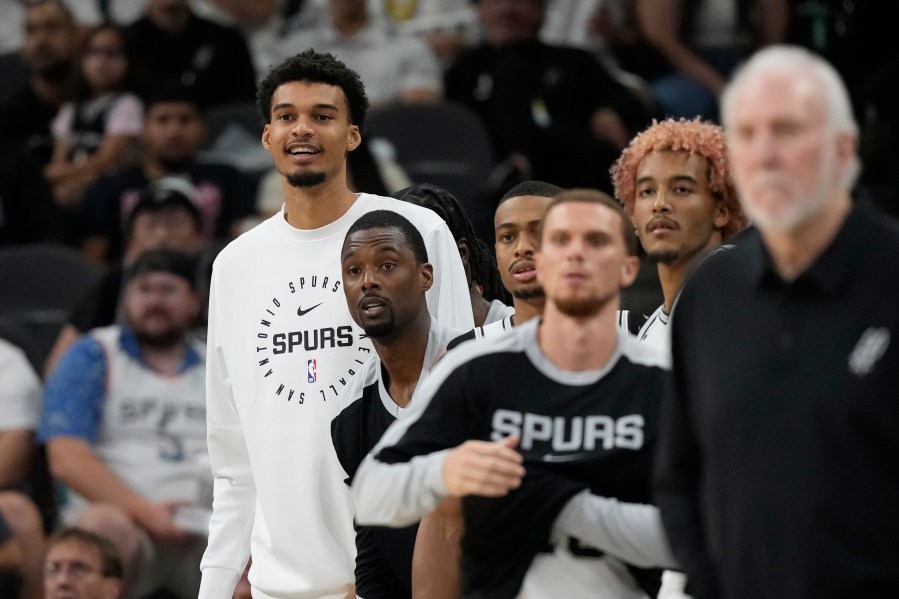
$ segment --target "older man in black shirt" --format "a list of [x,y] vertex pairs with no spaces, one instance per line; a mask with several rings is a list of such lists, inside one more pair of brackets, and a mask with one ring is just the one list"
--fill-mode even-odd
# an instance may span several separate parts
[[799,49],[780,47],[759,52],[732,81],[722,101],[734,177],[744,209],[756,225],[731,251],[710,257],[684,288],[673,325],[674,392],[666,406],[657,475],[657,498],[675,553],[689,576],[693,597],[759,598],[895,597],[899,591],[899,476],[895,475],[899,458],[899,346],[891,336],[899,336],[899,231],[867,208],[853,205],[849,192],[857,169],[857,129],[845,88],[834,70],[819,58]]

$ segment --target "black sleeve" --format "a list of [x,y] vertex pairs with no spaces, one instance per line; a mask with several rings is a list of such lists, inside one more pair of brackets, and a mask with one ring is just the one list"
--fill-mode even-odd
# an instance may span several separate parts
[[684,342],[678,324],[682,324],[689,309],[682,297],[677,316],[672,322],[672,341],[673,371],[669,377],[660,417],[660,436],[654,475],[656,502],[673,551],[688,577],[688,593],[696,599],[711,599],[719,596],[715,571],[707,551],[699,505],[699,494],[701,454],[696,436],[688,417],[686,402],[688,397],[684,384],[683,352],[677,347]]

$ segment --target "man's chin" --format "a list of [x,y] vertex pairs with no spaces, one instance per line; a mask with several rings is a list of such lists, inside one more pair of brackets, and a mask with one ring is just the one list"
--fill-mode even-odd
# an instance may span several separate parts
[[539,286],[532,286],[534,287],[516,288],[511,291],[514,298],[522,300],[527,300],[545,297],[544,289]]
[[134,330],[135,336],[140,344],[155,349],[166,349],[174,347],[182,343],[185,333],[184,331],[174,328],[167,329],[147,330]]
[[568,298],[564,299],[558,298],[553,301],[560,313],[572,318],[589,318],[594,316],[599,313],[603,306],[603,302],[596,298]]
[[649,262],[657,264],[670,264],[681,258],[681,252],[674,250],[660,250],[658,251],[647,252],[646,257]]
[[327,176],[325,172],[315,172],[303,171],[305,172],[291,173],[286,175],[285,177],[287,181],[292,187],[299,188],[308,188],[317,186],[325,183]]

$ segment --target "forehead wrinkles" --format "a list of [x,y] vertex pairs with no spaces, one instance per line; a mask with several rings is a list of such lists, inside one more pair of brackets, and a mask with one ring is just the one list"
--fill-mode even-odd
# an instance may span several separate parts
[[351,234],[347,239],[344,245],[343,255],[353,254],[361,250],[368,249],[385,251],[390,250],[395,250],[399,252],[406,250],[412,251],[402,232],[396,229],[382,229],[378,230],[372,230],[358,231]]

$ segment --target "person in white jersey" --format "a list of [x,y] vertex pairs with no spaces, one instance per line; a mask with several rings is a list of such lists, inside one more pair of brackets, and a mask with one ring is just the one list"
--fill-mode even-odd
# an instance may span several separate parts
[[[639,340],[665,352],[670,352],[670,318],[684,281],[698,261],[711,252],[728,247],[721,245],[747,226],[748,220],[742,211],[730,177],[724,133],[721,127],[701,120],[669,119],[653,124],[634,138],[611,170],[616,196],[624,205],[634,224],[638,238],[649,260],[656,263],[664,301],[646,321],[637,334]],[[659,599],[676,599],[684,597],[685,576],[673,571],[665,571]]]
[[638,338],[661,350],[670,351],[669,319],[684,281],[698,261],[747,226],[748,220],[741,208],[730,177],[723,130],[719,126],[699,120],[666,120],[653,124],[633,139],[611,170],[616,198],[623,203],[634,224],[638,238],[649,260],[656,263],[664,299],[663,303],[644,323],[637,334]]
[[285,202],[280,212],[232,242],[218,256],[213,266],[208,321],[207,420],[215,499],[207,549],[203,559],[200,599],[219,599],[230,596],[252,552],[249,580],[255,599],[355,597],[353,572],[355,552],[352,501],[330,439],[330,422],[337,414],[339,395],[358,374],[360,364],[372,355],[372,345],[352,320],[342,288],[340,254],[346,231],[360,216],[375,209],[388,209],[404,215],[421,233],[437,275],[427,296],[430,311],[442,325],[465,330],[473,326],[467,285],[456,245],[445,223],[433,212],[395,199],[354,192],[347,185],[347,154],[359,146],[368,103],[358,75],[332,56],[308,50],[277,64],[259,84],[257,102],[265,123],[261,141],[281,175]]
[[125,324],[94,329],[70,347],[47,380],[38,438],[46,444],[50,471],[64,486],[61,520],[109,538],[119,549],[125,564],[124,584],[128,596],[140,597],[161,590],[184,599],[196,596],[200,581],[198,569],[205,542],[204,522],[184,521],[186,515],[209,513],[211,477],[207,457],[204,392],[205,350],[203,343],[188,336],[202,309],[195,287],[196,261],[171,249],[148,250],[134,262],[124,293]]

